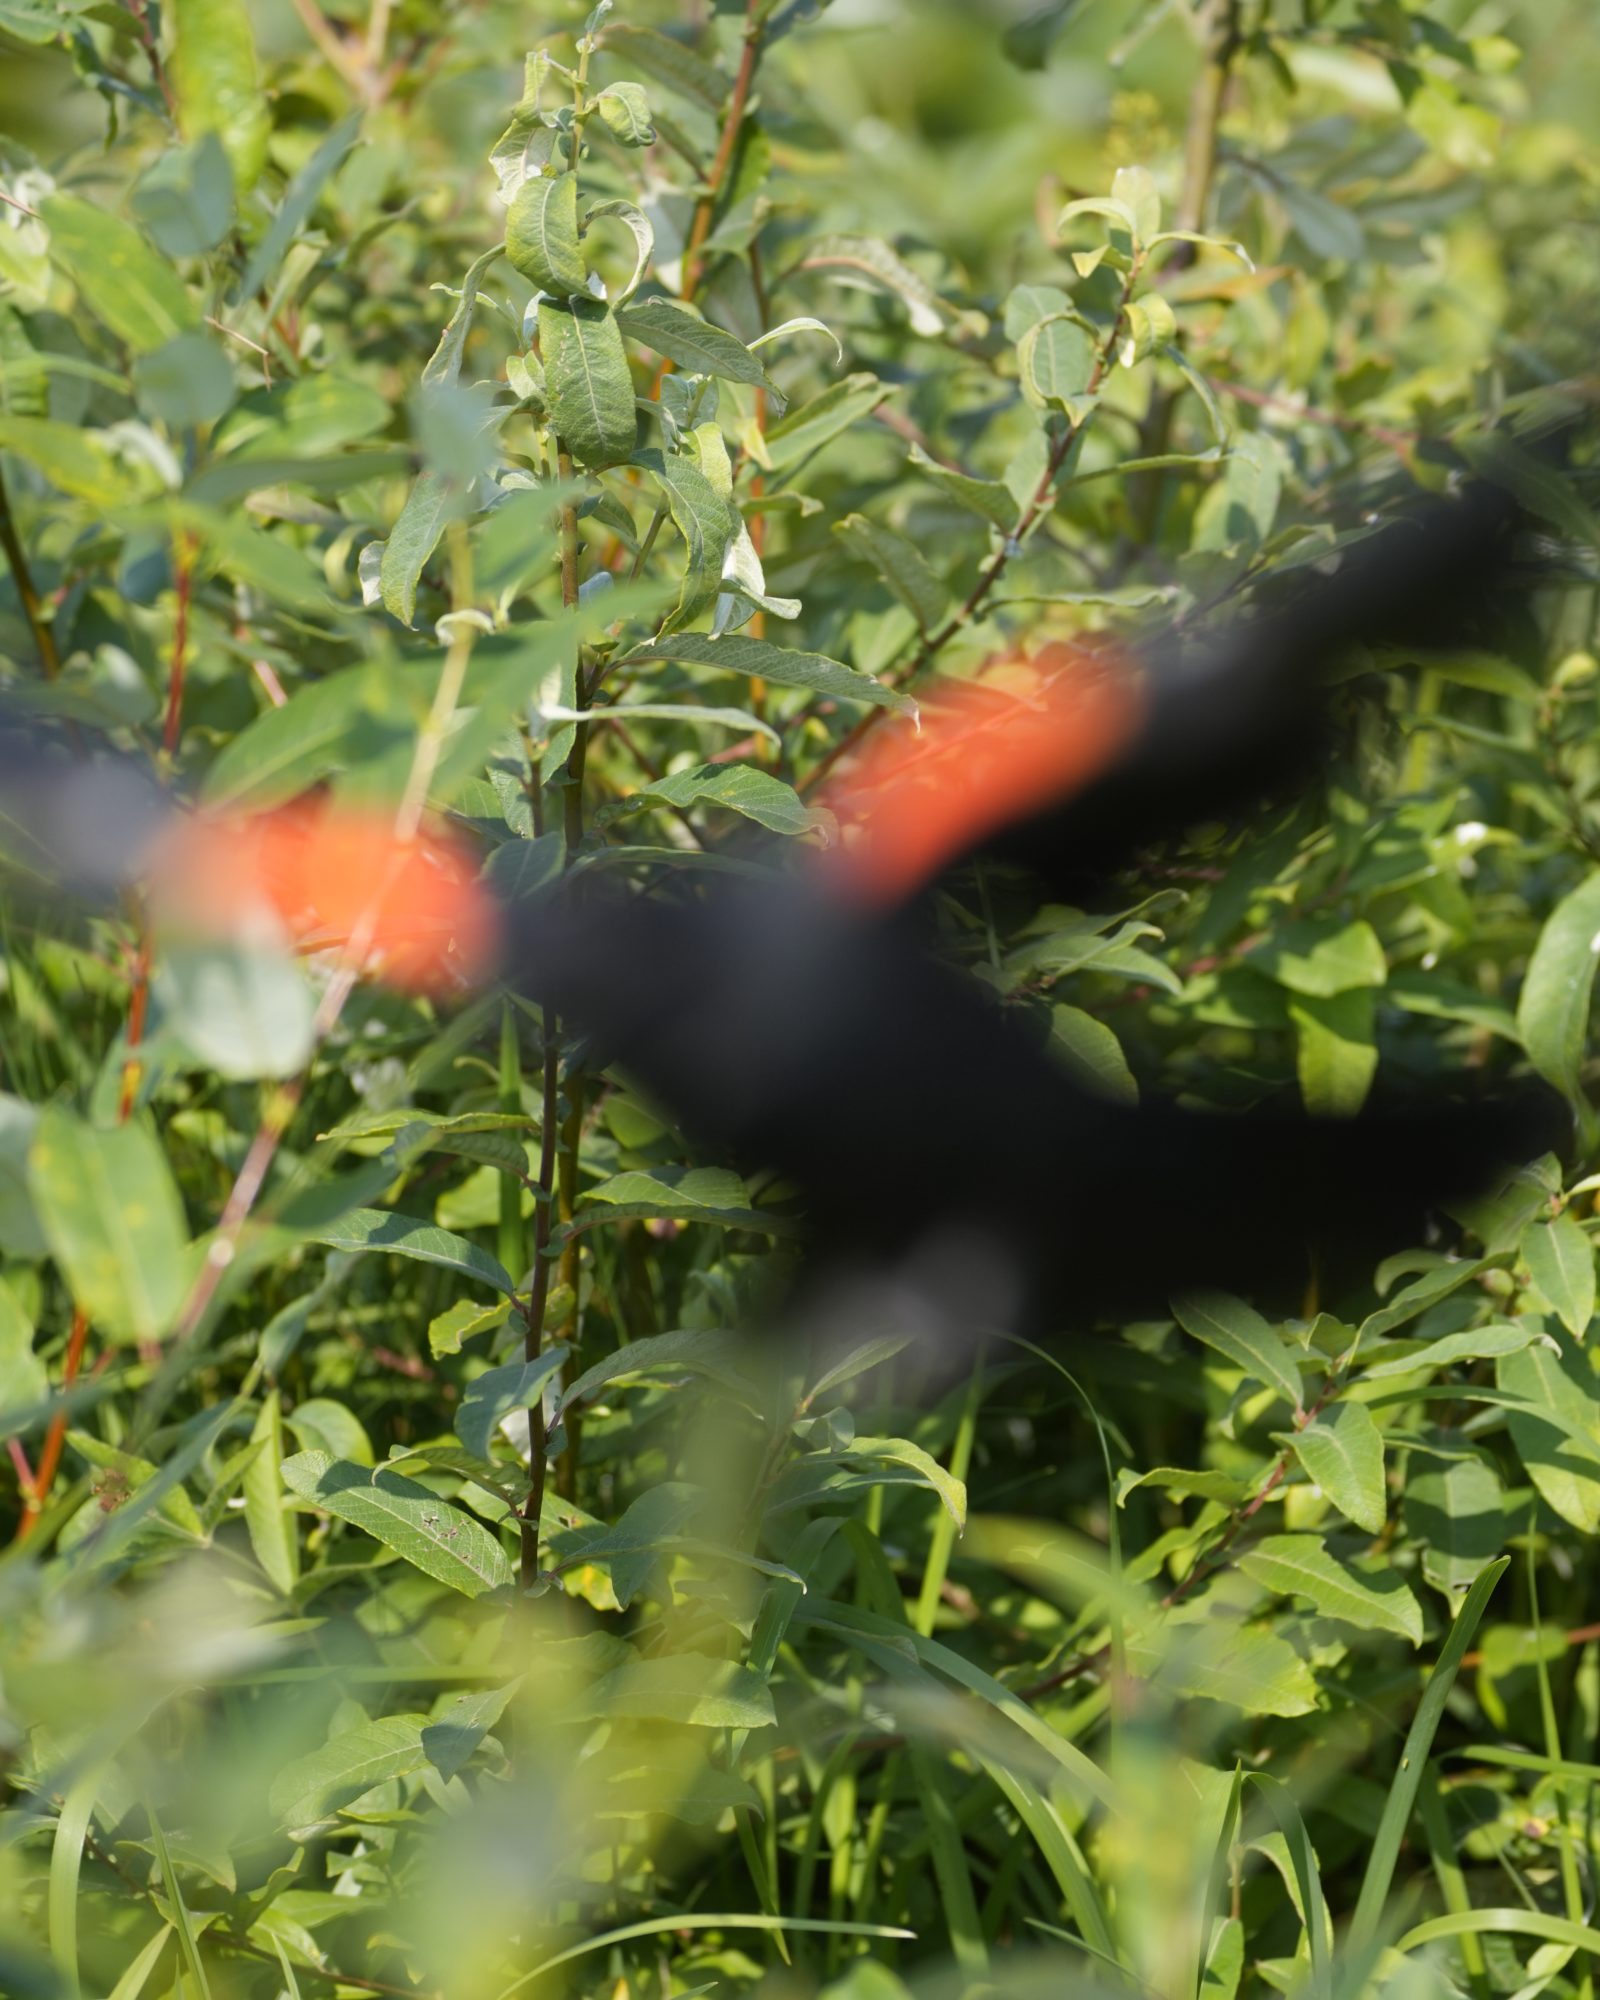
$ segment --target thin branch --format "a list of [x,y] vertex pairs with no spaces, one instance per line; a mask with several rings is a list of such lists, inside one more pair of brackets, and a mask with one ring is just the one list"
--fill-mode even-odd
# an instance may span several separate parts
[[[1065,424],[1017,524],[984,565],[962,605],[936,631],[925,637],[906,669],[896,676],[896,684],[905,685],[928,668],[947,644],[974,621],[1014,558],[1022,553],[1055,504],[1057,480],[1069,453],[1093,414],[1092,408],[1080,424]],[[1091,403],[1110,371],[1118,329],[1142,268],[1136,256],[1124,282],[1108,329],[1102,341],[1084,395]],[[841,760],[850,754],[888,711],[875,707],[822,758],[798,787],[803,793],[813,789]]]
[[761,53],[762,35],[762,0],[747,0],[745,31],[740,63],[728,101],[718,147],[695,207],[684,256],[682,297],[687,301],[695,296],[704,277],[704,248],[712,229],[717,203],[735,155]]
[[31,632],[45,678],[53,680],[59,671],[60,660],[52,626],[46,617],[26,556],[18,536],[3,475],[0,470],[0,547],[4,550],[22,608]]

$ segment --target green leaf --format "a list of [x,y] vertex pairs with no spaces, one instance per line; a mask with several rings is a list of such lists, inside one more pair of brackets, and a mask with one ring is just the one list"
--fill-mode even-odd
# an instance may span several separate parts
[[836,438],[860,424],[890,393],[888,386],[869,373],[855,373],[834,384],[810,402],[791,411],[768,429],[764,442],[767,466],[775,472],[787,473]]
[[1574,1338],[1582,1341],[1594,1312],[1596,1291],[1595,1252],[1589,1238],[1569,1209],[1551,1221],[1536,1223],[1524,1232],[1519,1247],[1539,1292]]
[[134,353],[150,352],[199,323],[200,313],[178,275],[130,224],[78,196],[57,193],[46,197],[40,209],[50,231],[51,256],[71,277],[87,307]]
[[1282,493],[1283,465],[1277,448],[1270,439],[1257,432],[1237,433],[1226,457],[1222,476],[1209,488],[1196,511],[1192,544],[1196,550],[1219,551],[1240,546],[1254,551],[1270,537]]
[[256,944],[243,936],[203,942],[173,941],[161,952],[151,990],[165,1022],[197,1061],[229,1081],[285,1078],[300,1073],[312,1056],[315,1004],[311,989],[292,954],[272,941]]
[[688,1221],[704,1221],[727,1227],[755,1229],[773,1235],[792,1235],[796,1226],[789,1218],[752,1208],[745,1183],[727,1168],[656,1167],[624,1171],[585,1191],[574,1222],[556,1233],[558,1238],[602,1221],[617,1221],[651,1217],[676,1217]]
[[625,667],[659,661],[678,661],[765,680],[772,685],[804,688],[835,699],[860,702],[915,715],[917,705],[906,695],[823,655],[776,646],[764,641],[733,635],[715,639],[699,635],[678,634],[631,650],[619,664]]
[[1097,358],[1094,338],[1076,317],[1052,314],[1027,330],[1017,346],[1023,391],[1037,405],[1066,410],[1087,391],[1094,374]]
[[860,557],[877,570],[896,597],[908,607],[924,634],[937,627],[949,605],[948,591],[913,541],[860,514],[852,514],[835,524],[833,531]]
[[34,1328],[11,1286],[0,1278],[0,1410],[18,1410],[43,1401],[49,1393],[48,1371],[33,1349]]
[[1113,199],[1125,205],[1133,219],[1137,241],[1147,246],[1160,231],[1162,203],[1156,181],[1148,168],[1138,165],[1129,165],[1118,169],[1113,177],[1111,192]]
[[1579,540],[1600,545],[1600,524],[1567,478],[1519,444],[1503,430],[1490,434],[1456,439],[1457,448],[1476,473],[1512,494],[1522,506]]
[[1402,1512],[1408,1536],[1422,1547],[1422,1569],[1427,1581],[1448,1596],[1463,1591],[1503,1547],[1507,1530],[1505,1499],[1499,1477],[1487,1459],[1471,1449],[1455,1450],[1446,1459],[1412,1458],[1402,1499]]
[[[1564,1339],[1556,1346],[1542,1340],[1515,1354],[1498,1357],[1495,1374],[1497,1387],[1538,1410],[1549,1411],[1552,1421],[1516,1410],[1507,1411],[1507,1422],[1513,1442],[1536,1489],[1555,1513],[1588,1536],[1600,1531],[1600,1389],[1588,1350]],[[1594,1448],[1585,1455],[1579,1440],[1589,1440]]]
[[445,471],[428,468],[420,472],[384,545],[379,568],[380,597],[385,609],[407,627],[414,625],[416,591],[421,575],[449,522],[463,505],[460,482]]
[[421,1743],[427,1758],[447,1782],[469,1762],[489,1730],[495,1725],[522,1684],[520,1678],[501,1687],[478,1690],[456,1696],[449,1707],[421,1730]]
[[126,503],[135,490],[129,476],[97,435],[41,417],[0,416],[0,450],[11,450],[37,467],[57,488],[104,510]]
[[662,1371],[701,1374],[733,1386],[743,1394],[748,1386],[729,1364],[739,1345],[734,1335],[719,1329],[678,1329],[632,1341],[587,1369],[565,1392],[560,1403],[561,1413],[592,1400],[603,1387]]
[[1363,919],[1341,926],[1310,920],[1283,925],[1268,942],[1249,954],[1248,964],[1269,974],[1291,992],[1317,999],[1328,999],[1352,990],[1382,986],[1386,976],[1386,957],[1373,927]]
[[566,1360],[569,1350],[562,1344],[544,1350],[534,1361],[513,1363],[486,1371],[469,1383],[454,1421],[454,1428],[466,1449],[483,1461],[490,1460],[493,1437],[503,1418],[512,1412],[531,1408]]
[[634,1661],[603,1676],[586,1691],[582,1703],[583,1714],[616,1722],[666,1723],[701,1728],[761,1729],[777,1721],[771,1695],[764,1681],[746,1666],[698,1654],[675,1654]]
[[512,1581],[512,1566],[497,1538],[475,1518],[439,1499],[425,1486],[380,1467],[376,1471],[312,1450],[286,1460],[282,1473],[288,1489],[317,1508],[359,1527],[419,1570],[462,1594],[472,1598],[500,1588]]
[[330,1459],[346,1459],[370,1470],[375,1461],[372,1443],[358,1417],[347,1405],[331,1398],[313,1397],[294,1406],[288,1413],[287,1423],[304,1451],[322,1451]]
[[1375,1039],[1375,997],[1371,988],[1355,988],[1324,999],[1300,995],[1289,1002],[1288,1013],[1296,1033],[1296,1071],[1306,1111],[1317,1117],[1351,1117],[1362,1109],[1376,1074],[1379,1056]]
[[678,367],[689,372],[757,386],[770,386],[764,367],[746,345],[731,334],[679,306],[657,297],[619,307],[617,319],[623,335],[668,358]]
[[908,455],[908,462],[964,507],[1008,533],[1016,527],[1019,517],[1018,503],[1010,488],[1002,482],[974,478],[935,460],[919,445],[913,444]]
[[190,1277],[187,1234],[181,1202],[160,1144],[142,1120],[99,1131],[56,1104],[41,1113],[29,1158],[29,1184],[40,1224],[73,1298],[105,1338],[128,1342],[155,1342],[167,1333],[182,1303]]
[[507,215],[505,252],[513,266],[539,290],[561,299],[577,294],[588,296],[588,274],[579,240],[577,216],[577,174],[568,172],[551,177],[531,176],[522,182],[513,197]]
[[1302,1403],[1300,1375],[1282,1338],[1242,1300],[1214,1290],[1196,1290],[1180,1294],[1171,1301],[1173,1312],[1186,1331],[1222,1355],[1250,1377],[1279,1391],[1297,1411]]
[[635,252],[634,268],[628,282],[615,297],[614,305],[617,310],[630,298],[643,278],[654,252],[655,236],[654,226],[647,214],[634,203],[624,199],[612,199],[595,204],[587,211],[582,231],[586,236],[595,223],[606,218],[615,218],[625,225],[633,239]]
[[1419,1315],[1429,1307],[1481,1274],[1487,1267],[1486,1260],[1441,1259],[1437,1265],[1400,1290],[1386,1306],[1380,1308],[1363,1321],[1359,1331],[1362,1345],[1368,1345]]
[[1383,1437],[1368,1410],[1360,1403],[1345,1400],[1320,1413],[1291,1437],[1292,1448],[1308,1476],[1347,1518],[1374,1536],[1382,1531],[1386,1518]]
[[247,1531],[254,1554],[275,1589],[285,1596],[291,1593],[299,1574],[298,1546],[293,1520],[283,1503],[281,1410],[276,1392],[269,1392],[263,1399],[251,1436],[261,1447],[246,1470],[242,1488]]
[[428,1322],[429,1352],[436,1358],[458,1353],[464,1341],[503,1325],[510,1311],[510,1298],[485,1308],[470,1300],[460,1300]]
[[459,379],[467,341],[476,315],[477,303],[484,277],[503,253],[500,246],[484,253],[470,265],[463,279],[459,298],[434,351],[421,371],[421,382],[425,387],[453,383]]
[[604,825],[659,804],[687,811],[703,804],[731,810],[781,835],[802,836],[817,832],[828,833],[833,825],[831,814],[806,806],[791,786],[752,765],[701,765],[654,780],[624,799],[609,802],[596,813],[596,825]]
[[827,235],[814,238],[807,247],[800,268],[807,271],[822,270],[848,273],[845,282],[867,289],[880,290],[901,300],[907,309],[913,333],[935,339],[944,332],[947,318],[956,315],[940,300],[930,284],[882,239],[861,236]]
[[175,430],[216,423],[235,401],[236,387],[233,366],[217,340],[199,331],[181,334],[155,351],[136,358],[133,377],[140,400],[160,422]]
[[215,132],[225,149],[239,194],[246,195],[254,188],[265,164],[272,121],[268,101],[262,89],[250,17],[243,0],[170,0],[166,15],[173,31],[166,72],[174,94],[179,129],[187,140]]
[[445,1268],[486,1284],[507,1295],[515,1294],[514,1282],[495,1257],[464,1238],[411,1216],[359,1207],[344,1214],[329,1225],[300,1232],[305,1240],[321,1243],[338,1250],[399,1255]]
[[232,295],[236,304],[252,298],[277,272],[298,233],[311,214],[325,186],[359,137],[363,113],[358,109],[330,128],[305,166],[300,169],[290,183],[271,224],[256,245]]
[[1138,1086],[1116,1034],[1103,1022],[1076,1007],[1055,1003],[1051,1009],[1051,1050],[1083,1085],[1114,1102],[1132,1104],[1138,1102]]
[[908,1469],[935,1492],[959,1531],[965,1527],[967,1506],[966,1487],[920,1447],[908,1440],[891,1437],[856,1437],[842,1456],[853,1462],[870,1466],[881,1462]]
[[1007,296],[1003,310],[1003,323],[1006,339],[1019,344],[1027,333],[1048,319],[1073,316],[1073,305],[1069,294],[1057,286],[1026,283],[1014,287]]
[[562,440],[578,464],[596,470],[623,463],[635,452],[637,423],[633,385],[617,319],[608,304],[576,295],[563,302],[541,300],[538,307],[539,332],[550,412]]
[[365,665],[348,668],[296,690],[284,705],[266,709],[235,735],[211,765],[202,788],[203,801],[210,807],[251,807],[261,811],[295,797],[340,767],[344,745],[355,721],[365,711],[371,679]]
[[428,1761],[421,1737],[428,1718],[415,1714],[380,1717],[337,1735],[321,1748],[289,1763],[275,1776],[268,1793],[268,1807],[285,1830],[299,1838],[342,1806],[387,1780],[417,1772]]
[[1492,1323],[1468,1332],[1447,1335],[1365,1368],[1360,1379],[1368,1382],[1440,1369],[1462,1361],[1473,1362],[1522,1351],[1540,1336],[1534,1328],[1503,1323]]
[[1171,1697],[1214,1700],[1251,1715],[1293,1717],[1311,1712],[1317,1705],[1317,1684],[1307,1664],[1286,1640],[1264,1629],[1239,1627],[1215,1618],[1207,1630],[1185,1625],[1164,1632],[1160,1645],[1141,1635],[1129,1637],[1127,1652],[1130,1668],[1150,1678]]
[[680,453],[663,453],[651,447],[636,454],[636,462],[656,480],[686,548],[686,567],[677,603],[665,626],[674,631],[702,616],[714,604],[720,590],[727,557],[741,524],[733,504],[711,484],[697,462]]
[[1600,874],[1599,870],[1561,900],[1542,927],[1525,975],[1517,1009],[1517,1023],[1532,1066],[1582,1109],[1581,1073],[1596,965],[1600,957]]
[[1189,1469],[1171,1466],[1156,1467],[1136,1475],[1131,1467],[1125,1466],[1119,1470],[1115,1497],[1119,1507],[1125,1506],[1127,1495],[1141,1487],[1147,1486],[1176,1497],[1196,1497],[1217,1502],[1230,1509],[1240,1503],[1248,1493],[1248,1482],[1234,1476],[1209,1468]]
[[602,37],[603,46],[627,65],[637,67],[710,110],[720,111],[732,87],[732,80],[722,70],[696,54],[685,42],[648,27],[620,23],[606,27]]
[[173,258],[197,256],[217,247],[226,234],[234,212],[234,179],[227,152],[215,131],[207,131],[192,145],[174,147],[159,156],[137,181],[130,200],[134,213],[161,251]]
[[40,1115],[37,1109],[22,1099],[0,1091],[0,1250],[13,1257],[32,1259],[46,1254],[47,1245],[34,1208],[28,1182],[28,1158]]
[[594,100],[595,107],[607,128],[620,143],[629,147],[645,147],[655,143],[656,133],[651,117],[647,94],[642,86],[635,82],[620,82],[607,86]]

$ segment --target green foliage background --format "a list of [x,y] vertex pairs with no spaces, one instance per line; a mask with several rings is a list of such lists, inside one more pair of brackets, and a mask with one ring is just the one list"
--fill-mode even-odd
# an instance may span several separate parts
[[[921,0],[629,0],[608,12],[395,0],[0,0],[1,652],[12,697],[147,750],[188,798],[265,806],[309,790],[451,817],[501,886],[531,897],[567,868],[781,867],[829,833],[804,791],[846,731],[1000,652],[1243,604],[1264,568],[1322,563],[1416,490],[1487,476],[1529,509],[1528,588],[1485,618],[1480,645],[1349,659],[1343,750],[1312,799],[1149,857],[1099,910],[1062,909],[996,870],[940,905],[943,944],[1104,1089],[1354,1110],[1375,1079],[1536,1069],[1572,1099],[1576,1147],[1297,1319],[1202,1294],[1085,1352],[991,1337],[953,1384],[869,1311],[826,1372],[759,1338],[796,1251],[786,1192],[691,1155],[658,1112],[515,999],[406,1000],[270,937],[200,945],[126,919],[7,924],[0,1050],[0,1417],[13,1457],[0,1597],[0,1989],[24,1996],[829,1992],[854,2000],[959,1990],[1592,1992],[1600,1502],[1589,1005],[1600,924],[1593,411],[1600,175],[1600,41],[1588,6],[1552,0],[1183,0],[1126,8]],[[1149,1165],[1148,1226],[1209,1196]]]

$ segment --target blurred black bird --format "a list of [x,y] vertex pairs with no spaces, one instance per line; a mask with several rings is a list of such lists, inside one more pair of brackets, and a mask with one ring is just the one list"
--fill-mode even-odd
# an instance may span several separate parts
[[[1304,786],[1331,752],[1328,667],[1359,643],[1438,645],[1503,584],[1517,522],[1499,491],[1481,484],[1407,514],[1322,564],[1263,579],[1243,616],[1190,620],[1125,652],[1047,650],[1035,694],[1009,697],[983,685],[948,691],[921,734],[885,722],[824,794],[851,824],[844,846],[818,866],[760,879],[709,871],[638,889],[580,865],[552,892],[500,912],[500,973],[658,1099],[698,1145],[791,1183],[808,1217],[814,1271],[932,1270],[945,1319],[1029,1317],[1086,1328],[1104,1315],[1160,1309],[1172,1289],[1203,1284],[1298,1299],[1310,1271],[1357,1277],[1382,1252],[1419,1240],[1433,1208],[1483,1193],[1506,1168],[1567,1141],[1567,1113],[1544,1088],[1395,1105],[1345,1121],[1317,1120],[1277,1106],[1214,1116],[1154,1101],[1129,1109],[1081,1089],[1010,1010],[926,950],[920,906],[929,887],[979,855],[1026,865],[1054,895],[1090,894],[1150,845],[1208,820],[1235,820]],[[25,839],[31,872],[90,890],[109,887],[160,843],[161,795],[123,759],[51,763],[26,717],[14,717],[0,739],[0,812]]]
[[508,934],[507,976],[572,1022],[670,1108],[696,1140],[747,1166],[773,1168],[800,1190],[824,1267],[913,1263],[950,1284],[955,1244],[986,1287],[1051,1323],[1158,1309],[1172,1290],[1203,1283],[1298,1302],[1314,1269],[1325,1285],[1364,1276],[1381,1253],[1420,1240],[1435,1208],[1480,1194],[1510,1166],[1567,1143],[1568,1113],[1544,1086],[1377,1107],[1349,1121],[1319,1120],[1276,1105],[1223,1116],[1151,1101],[1129,1109],[1080,1088],[1015,1014],[924,950],[918,896],[976,855],[1023,863],[1055,895],[1091,893],[1140,851],[1203,820],[1235,819],[1304,786],[1332,751],[1327,668],[1354,644],[1444,644],[1504,586],[1515,521],[1501,494],[1479,485],[1407,516],[1343,552],[1333,573],[1270,579],[1248,617],[1154,638],[1125,659],[1070,660],[1042,701],[960,699],[951,722],[890,744],[853,783],[847,771],[831,798],[865,818],[865,843],[831,869],[779,884],[713,876],[691,894],[581,886]]

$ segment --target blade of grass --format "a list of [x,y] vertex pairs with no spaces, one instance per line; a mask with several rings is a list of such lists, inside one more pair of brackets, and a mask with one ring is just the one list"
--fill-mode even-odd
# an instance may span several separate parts
[[[957,1531],[953,1517],[941,1506],[936,1513],[919,1594],[912,1621],[915,1630],[926,1638],[932,1633]],[[983,1388],[984,1362],[984,1343],[980,1341],[958,1419],[948,1469],[952,1477],[964,1485],[970,1464]]]
[[78,1778],[64,1797],[52,1844],[47,1901],[50,1950],[71,1992],[77,1993],[79,1976],[78,1928],[79,1888],[83,1852],[102,1772],[98,1765]]
[[[1559,1863],[1567,1918],[1580,1924],[1585,1916],[1583,1888],[1570,1825],[1571,1801],[1565,1786],[1558,1778],[1555,1785]],[[1535,1669],[1546,1755],[1559,1760],[1563,1748],[1550,1681],[1549,1668],[1543,1646],[1535,1646]],[[1536,1556],[1536,1519],[1530,1519],[1526,1548],[1530,1621],[1536,1633],[1540,1625]],[[1577,1981],[1576,2000],[1593,2000],[1594,1988],[1592,1971],[1585,1965]]]
[[[1448,1817],[1435,1772],[1431,1767],[1424,1772],[1417,1799],[1417,1810],[1446,1911],[1458,1915],[1472,1907]],[[1461,1956],[1476,2000],[1486,2000],[1489,1992],[1484,1954],[1476,1936],[1470,1933],[1461,1939]]]
[[211,2000],[209,1984],[199,1952],[197,1939],[170,1854],[164,1832],[152,1801],[146,1799],[145,1806],[158,1865],[173,1913],[183,1959],[193,1981],[199,2000]]
[[1329,1993],[1331,1981],[1330,1928],[1320,1874],[1307,1829],[1291,1792],[1282,1782],[1263,1772],[1246,1773],[1244,1782],[1258,1789],[1284,1836],[1300,1893],[1311,1966],[1311,1992],[1321,1999]]
[[905,1928],[790,1917],[771,1917],[749,1913],[704,1913],[688,1912],[658,1917],[599,1934],[545,1960],[504,1987],[496,2000],[509,2000],[547,1973],[588,1954],[640,1938],[690,1930],[721,1930],[825,1932],[883,1940],[914,1940],[917,1934]]
[[1459,1610],[1421,1700],[1396,1771],[1370,1853],[1349,1934],[1350,1949],[1360,1951],[1377,1937],[1405,1831],[1410,1819],[1423,1768],[1464,1655],[1494,1588],[1509,1565],[1510,1557],[1501,1556],[1486,1566],[1474,1580]]
[[918,1744],[908,1751],[913,1773],[921,1797],[928,1843],[953,1957],[960,1969],[976,1977],[987,1972],[989,1961],[967,1856],[944,1784],[949,1772]]
[[1204,1893],[1204,1900],[1196,1930],[1197,1952],[1193,1989],[1197,2000],[1203,1985],[1213,1913],[1219,1908],[1224,1890],[1230,1881],[1232,1852],[1240,1818],[1243,1776],[1242,1766],[1236,1763]]
[[[147,1942],[122,1973],[109,1996],[109,2000],[138,2000],[144,1989],[167,1943],[174,1935],[174,1926],[165,1923]],[[299,1995],[294,1995],[292,2000],[299,2000]]]
[[1472,1934],[1523,1936],[1564,1945],[1600,1957],[1600,1930],[1543,1912],[1503,1908],[1489,1908],[1453,1913],[1424,1921],[1401,1936],[1393,1948],[1402,1955],[1427,1944]]

